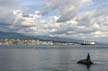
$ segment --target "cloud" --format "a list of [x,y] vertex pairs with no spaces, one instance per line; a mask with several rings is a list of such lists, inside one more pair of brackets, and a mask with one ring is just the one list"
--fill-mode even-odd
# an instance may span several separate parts
[[108,22],[108,15],[104,15],[102,14],[103,15],[99,14],[98,16],[96,11],[93,11],[95,12],[89,11],[84,13],[69,21],[60,23],[56,22],[59,18],[60,17],[54,16],[49,16],[47,21],[46,19],[45,21],[45,17],[44,19],[42,13],[38,11],[33,14],[31,14],[25,15],[23,11],[19,10],[15,10],[17,11],[14,11],[14,16],[15,14],[16,18],[13,25],[11,27],[13,26],[14,31],[20,33],[32,36],[41,35],[61,37],[74,38],[86,39],[91,40],[101,40],[106,37],[107,39],[108,31],[107,33],[108,29],[107,30]]
[[[0,24],[1,25],[2,25],[3,26],[1,27],[2,26],[0,26],[0,28],[2,28],[2,27],[6,27],[10,28],[9,30],[9,31],[13,29],[11,29],[10,27],[13,23],[15,18],[16,21],[14,14],[13,16],[13,10],[15,10],[19,9],[23,11],[24,11],[29,14],[30,11],[29,6],[37,6],[35,5],[36,3],[35,4],[36,0],[29,0],[31,1],[25,0],[0,0]],[[2,31],[6,29],[1,29],[1,32]],[[40,1],[39,0],[39,2],[40,2]],[[37,4],[38,4],[38,3],[37,2]],[[3,24],[4,24],[5,25],[3,25]],[[6,24],[7,24],[7,25],[6,26]],[[9,24],[9,25],[8,26],[8,24]]]
[[[50,36],[74,38],[79,38],[87,40],[105,40],[106,37],[107,39],[108,31],[107,27],[108,25],[108,15],[107,10],[108,12],[107,6],[104,5],[104,8],[103,8],[100,6],[93,10],[87,10],[83,12],[81,11],[82,7],[85,7],[89,5],[94,1],[90,0],[80,0],[82,1],[76,0],[56,0],[46,1],[44,5],[45,5],[43,10],[41,11],[43,12],[38,11],[31,13],[31,10],[28,8],[22,10],[18,4],[18,1],[16,0],[9,0],[9,2],[5,0],[1,0],[0,9],[1,10],[0,17],[0,31],[8,31],[20,33],[25,34],[31,36],[43,35]],[[33,5],[32,4],[35,0],[29,4],[28,2],[21,4],[21,5],[25,7],[29,6]],[[46,14],[52,12],[50,13],[55,12],[59,15],[42,15],[44,14],[42,13]],[[19,10],[15,10],[18,9],[19,7]],[[45,17],[47,16],[47,18]]]
[[[103,12],[103,10],[98,11],[100,12],[96,11],[90,14],[85,15],[87,14],[84,15],[86,16],[81,16],[82,18],[81,17],[79,21],[78,19],[80,27],[83,26],[87,27],[82,30],[84,30],[89,33],[83,33],[85,32],[82,33],[81,30],[78,32],[81,33],[83,34],[81,36],[82,38],[94,40],[100,40],[98,41],[105,40],[102,38],[107,38],[108,32],[107,33],[108,29],[107,30],[108,26],[107,28],[108,24],[108,15]],[[105,8],[104,11],[107,11]]]
[[[10,20],[12,20],[13,15],[12,11],[14,11],[12,10],[18,8],[17,0],[0,0],[0,12],[1,10],[0,15],[0,22],[2,22],[10,23]],[[4,21],[2,21],[2,20],[3,20]]]
[[[38,11],[37,11],[33,14],[29,14],[25,16],[23,11],[18,10],[14,11],[14,15],[16,16],[14,23],[11,27],[12,29],[16,29],[17,26],[17,28],[16,32],[23,33],[30,33],[31,31],[32,34],[39,35],[47,35],[51,33],[52,32],[56,31],[57,28],[59,28],[59,24],[56,23],[57,17],[56,16],[52,17],[49,17],[48,21],[47,21],[42,18],[42,14]],[[18,28],[19,26],[19,30]],[[21,27],[23,28],[20,28]]]
[[52,10],[58,12],[60,16],[60,18],[56,21],[59,22],[64,22],[69,20],[72,19],[77,16],[80,11],[81,7],[84,5],[86,5],[91,4],[92,0],[80,0],[82,1],[76,0],[52,0],[51,2],[47,2],[45,6],[45,13],[52,11]]
[[11,29],[9,27],[13,22],[14,19],[13,12],[14,9],[18,9],[19,7],[17,0],[0,0],[0,31],[10,31]]

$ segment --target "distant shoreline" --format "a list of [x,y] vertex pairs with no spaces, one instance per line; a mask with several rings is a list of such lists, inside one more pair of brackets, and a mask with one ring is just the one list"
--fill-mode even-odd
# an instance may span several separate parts
[[5,45],[0,45],[0,48],[15,48],[24,49],[28,48],[26,49],[30,48],[31,50],[31,48],[38,49],[50,49],[61,48],[65,49],[72,48],[107,48],[108,46],[106,45],[75,45],[71,46],[65,45],[67,46],[62,46],[58,45],[60,46],[56,45],[51,46],[53,45],[36,45],[38,46],[32,45],[7,45],[9,46]]

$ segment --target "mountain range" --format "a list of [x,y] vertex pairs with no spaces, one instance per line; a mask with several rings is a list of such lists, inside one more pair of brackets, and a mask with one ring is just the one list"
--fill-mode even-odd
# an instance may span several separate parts
[[6,39],[4,38],[11,39],[32,39],[39,40],[48,41],[61,42],[69,42],[80,43],[84,41],[82,40],[74,39],[68,38],[64,38],[56,37],[42,36],[29,36],[18,33],[12,32],[4,32],[0,31],[0,39]]

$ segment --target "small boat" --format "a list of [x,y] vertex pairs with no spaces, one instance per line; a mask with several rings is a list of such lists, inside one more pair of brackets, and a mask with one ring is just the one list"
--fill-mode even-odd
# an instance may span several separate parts
[[93,63],[91,60],[89,52],[86,59],[79,60],[77,63],[79,64],[90,65],[94,64]]

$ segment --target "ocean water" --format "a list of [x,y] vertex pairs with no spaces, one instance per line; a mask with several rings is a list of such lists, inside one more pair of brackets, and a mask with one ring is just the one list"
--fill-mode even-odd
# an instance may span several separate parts
[[[0,71],[108,71],[108,49],[107,45],[103,46],[105,45],[100,46],[100,45],[98,46],[0,46]],[[78,60],[86,58],[86,57],[88,53],[90,53],[92,61],[94,62],[94,65],[91,65],[89,69],[85,65],[77,64],[77,62]]]

